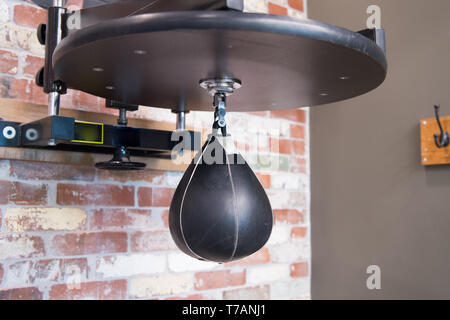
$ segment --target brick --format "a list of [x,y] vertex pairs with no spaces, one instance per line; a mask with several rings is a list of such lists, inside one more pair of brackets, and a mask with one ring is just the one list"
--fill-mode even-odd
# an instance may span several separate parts
[[72,10],[77,10],[82,9],[83,5],[83,0],[68,0],[65,7],[67,7],[65,8],[71,7]]
[[164,212],[163,210],[162,219],[165,227],[168,228],[169,226],[169,221],[168,223],[169,215],[169,210],[165,210]]
[[54,260],[24,261],[17,262],[9,265],[8,270],[8,276],[5,280],[5,286],[10,287],[33,286],[45,285],[49,283],[54,282],[59,278],[59,266],[60,260]]
[[212,300],[210,297],[202,295],[203,294],[195,294],[191,295],[185,296],[180,296],[165,298],[165,300],[182,300],[186,301],[205,300]]
[[49,298],[52,300],[122,300],[126,298],[126,294],[127,284],[126,280],[115,280],[117,281],[99,282],[101,281],[83,283],[79,284],[78,288],[69,284],[61,284],[52,286],[49,292]]
[[292,150],[293,154],[298,155],[305,155],[305,142],[303,141],[292,141]]
[[270,138],[270,148],[271,152],[273,152],[283,154],[291,154],[292,152],[292,140],[284,139]]
[[128,277],[132,276],[153,274],[162,273],[166,270],[166,258],[164,255],[148,254],[133,254],[131,255],[118,255],[99,258],[96,265],[96,272],[104,278],[114,277],[112,278],[123,277]]
[[309,297],[310,293],[310,289],[309,278],[298,278],[292,279],[292,278],[285,281],[281,281],[271,284],[270,296],[272,300],[283,300],[304,299]]
[[131,279],[129,291],[131,296],[135,298],[151,298],[157,296],[173,295],[190,292],[193,290],[194,282],[194,278],[193,274],[169,274],[165,275],[148,277],[140,277]]
[[138,203],[140,207],[150,207],[153,205],[152,192],[153,189],[149,187],[140,187],[138,191]]
[[282,244],[271,247],[270,250],[271,258],[272,262],[285,263],[291,263],[294,261],[300,261],[308,259],[310,252],[310,247],[309,243],[302,242],[298,242],[292,243],[293,242],[288,242]]
[[268,5],[268,10],[269,14],[280,15],[288,15],[287,7],[286,9],[285,7],[272,3],[273,2],[269,2]]
[[36,29],[30,28],[25,28],[9,23],[0,23],[0,48],[7,49],[15,49],[22,50],[26,51],[31,54],[40,56],[44,56],[45,51],[45,47],[40,44],[36,36]]
[[86,181],[93,181],[95,177],[95,169],[90,166],[72,165],[41,162],[20,161],[12,160],[10,166],[10,175],[15,178],[30,180],[63,180]]
[[303,0],[288,0],[288,5],[292,8],[302,12],[304,12],[304,5]]
[[[266,171],[270,170],[271,171],[285,171],[289,170],[289,161],[288,157],[279,155],[280,154],[273,155],[261,154],[255,155],[257,154],[247,154],[248,163],[251,163],[253,170],[258,171],[262,170]],[[278,150],[274,151],[278,153]]]
[[270,258],[269,249],[267,248],[263,248],[258,251],[250,256],[240,260],[235,261],[230,263],[226,263],[225,266],[229,267],[234,266],[247,266],[261,264],[265,264],[270,262]]
[[266,117],[268,114],[268,112],[266,111],[257,111],[253,112],[245,112],[248,114],[256,116]]
[[8,202],[10,186],[10,182],[4,181],[0,181],[0,204],[7,204]]
[[18,182],[12,182],[10,185],[9,197],[9,201],[14,203],[18,205],[45,205],[47,202],[47,193],[48,189],[47,185],[35,184],[30,184]]
[[276,191],[271,190],[273,191],[267,192],[272,208],[273,209],[282,209],[297,208],[297,206],[291,206],[290,203],[292,202],[291,198],[291,194],[285,190],[274,190]]
[[221,270],[217,271],[205,272],[195,273],[195,290],[205,290],[221,288],[232,286],[244,285],[246,281],[246,272],[245,270],[234,272],[236,271],[225,270]]
[[260,182],[264,188],[269,189],[270,189],[271,185],[271,175],[269,174],[260,173],[256,173],[257,176]]
[[[280,140],[277,138],[271,138],[273,137],[269,138],[269,151],[275,153],[280,153]],[[263,158],[262,161],[263,161],[267,160]]]
[[101,106],[104,104],[104,100],[100,99],[101,98],[86,93],[81,91],[76,90],[72,90],[72,106],[75,107],[80,107],[84,110],[88,110],[92,112],[98,112],[101,110]]
[[291,233],[291,237],[294,239],[302,239],[306,237],[307,233],[307,227],[293,227]]
[[2,283],[4,272],[3,266],[0,262],[0,284]]
[[287,242],[290,240],[290,226],[282,224],[275,224],[273,227],[272,232],[268,241],[267,245],[270,246]]
[[289,198],[288,205],[286,208],[282,208],[280,209],[296,208],[300,208],[305,209],[307,200],[306,197],[306,193],[304,192],[297,192],[293,191],[289,193]]
[[46,10],[39,8],[34,7],[27,5],[15,5],[14,8],[14,21],[16,24],[28,27],[35,28],[40,24],[46,22],[46,16],[47,18]]
[[290,162],[289,157],[281,156],[280,154],[278,161],[278,168],[276,168],[280,171],[289,171],[290,166]]
[[121,229],[132,228],[134,229],[139,228],[150,228],[154,223],[154,219],[152,216],[152,211],[149,209],[113,209],[106,208],[102,209],[97,209],[93,211],[90,222],[90,229],[93,230],[117,229]]
[[0,290],[0,300],[39,300],[43,299],[43,294],[38,288],[34,287],[30,287],[26,288],[22,288],[6,289]]
[[44,243],[41,237],[36,236],[16,235],[0,235],[0,260],[15,259],[35,257],[42,257],[45,253]]
[[88,279],[89,272],[89,268],[87,258],[72,258],[68,259],[64,259],[60,260],[60,281],[64,281],[67,284],[79,285],[82,282]]
[[43,67],[45,63],[45,59],[40,57],[35,56],[27,55],[24,62],[23,69],[23,73],[28,76],[35,77],[38,71]]
[[301,173],[306,174],[307,172],[307,160],[304,158],[291,157],[291,172],[297,173]]
[[86,212],[84,210],[77,208],[47,208],[41,207],[29,208],[11,207],[6,209],[5,218],[5,225],[7,230],[12,232],[35,231],[46,231],[53,230],[68,231],[84,229],[86,224],[87,216]]
[[175,192],[175,189],[167,188],[154,188],[152,192],[152,205],[155,207],[169,207],[171,203],[173,196]]
[[290,140],[284,139],[280,139],[279,142],[279,153],[282,154],[291,154],[292,152],[292,141]]
[[220,265],[215,262],[204,261],[193,258],[179,251],[172,253],[168,254],[168,258],[169,270],[175,272],[180,272],[201,271],[209,271],[216,268]]
[[17,74],[18,68],[18,56],[14,53],[9,51],[1,50],[0,51],[0,72],[2,73],[13,74],[11,75]]
[[235,143],[235,147],[241,152],[245,152],[250,150],[250,145],[246,142],[245,141],[235,140],[234,143]]
[[[257,148],[257,152],[261,152],[262,153],[266,152],[270,152],[270,141],[268,137],[268,135],[260,135],[254,140]],[[255,150],[255,146],[250,147],[254,150]]]
[[41,88],[37,87],[34,80],[24,79],[17,79],[9,77],[4,76],[0,76],[0,97],[8,99],[12,99],[24,101],[43,105],[47,103],[48,97],[42,90]]
[[303,175],[295,174],[291,172],[277,172],[277,174],[274,174],[271,180],[271,187],[274,189],[294,190],[298,190],[302,189],[303,186],[306,185],[306,180]]
[[131,250],[135,252],[142,252],[164,250],[170,250],[177,249],[171,237],[169,232],[165,231],[147,231],[143,232],[139,231],[131,234]]
[[290,136],[293,138],[301,139],[305,139],[306,133],[305,133],[306,131],[305,126],[291,124],[290,127]]
[[307,277],[309,273],[308,270],[308,263],[306,262],[298,262],[300,263],[295,263],[291,264],[290,269],[290,273],[291,277],[296,278]]
[[97,181],[112,181],[124,183],[128,182],[143,181],[153,184],[158,185],[162,184],[164,176],[163,172],[154,171],[152,170],[130,171],[117,171],[97,170]]
[[[117,110],[105,107],[105,101],[104,99],[100,99],[102,100],[99,113],[112,115],[117,116],[118,113]],[[139,116],[137,114],[139,111],[140,110],[145,109],[147,108],[141,108],[138,110],[138,111],[130,113],[130,118],[139,118]],[[147,119],[149,119],[148,117]]]
[[10,14],[8,4],[5,0],[1,0],[0,3],[0,22],[8,22],[10,18]]
[[58,184],[57,191],[57,203],[61,205],[84,205],[107,206],[134,206],[134,186],[100,185],[86,185]]
[[[179,184],[183,176],[183,172],[166,171],[164,175],[164,182],[165,186],[172,187],[176,188]],[[160,179],[156,180],[159,181],[159,180]]]
[[245,0],[244,3],[244,11],[246,12],[263,13],[267,13],[267,5],[266,1],[256,0]]
[[127,252],[127,234],[124,232],[100,232],[98,233],[72,233],[54,236],[52,243],[54,251],[58,254],[63,255],[82,255],[91,254],[108,253]]
[[304,223],[305,221],[305,213],[304,211],[292,210],[285,209],[283,210],[274,210],[275,223],[276,222],[286,222],[290,224],[295,224]]
[[268,284],[263,286],[252,287],[246,288],[223,291],[223,299],[226,300],[270,300],[270,288]]
[[255,285],[260,283],[269,282],[275,282],[290,277],[290,266],[287,264],[267,264],[269,265],[257,266],[248,269],[247,274],[247,283]]
[[304,110],[296,109],[291,109],[289,110],[276,110],[270,111],[270,113],[271,117],[287,119],[293,121],[301,123],[305,123],[306,121],[306,113]]

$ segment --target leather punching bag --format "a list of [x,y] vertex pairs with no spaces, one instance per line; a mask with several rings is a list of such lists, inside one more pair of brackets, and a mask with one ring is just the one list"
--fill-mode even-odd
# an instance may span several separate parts
[[176,190],[170,207],[169,222],[170,231],[175,243],[181,251],[197,259],[218,262],[226,262],[241,259],[252,254],[262,248],[270,236],[273,224],[273,216],[269,200],[257,177],[240,154],[231,152],[232,148],[227,148],[226,137],[211,135],[207,142],[193,160],[181,180]]

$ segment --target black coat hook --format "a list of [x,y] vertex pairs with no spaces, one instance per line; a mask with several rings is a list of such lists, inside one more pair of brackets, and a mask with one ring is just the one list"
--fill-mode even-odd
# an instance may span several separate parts
[[440,134],[436,134],[434,135],[435,141],[435,143],[438,148],[442,148],[446,147],[450,144],[450,140],[448,132],[443,130],[439,117],[439,112],[440,106],[435,104],[434,109],[435,107],[435,112],[436,120],[440,129]]

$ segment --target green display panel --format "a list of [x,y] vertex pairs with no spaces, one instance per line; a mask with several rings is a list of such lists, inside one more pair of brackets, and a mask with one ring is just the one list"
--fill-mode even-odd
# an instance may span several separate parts
[[94,144],[103,144],[103,135],[104,131],[103,128],[103,124],[99,123],[86,122],[82,121],[75,121],[75,139],[71,142],[87,143]]

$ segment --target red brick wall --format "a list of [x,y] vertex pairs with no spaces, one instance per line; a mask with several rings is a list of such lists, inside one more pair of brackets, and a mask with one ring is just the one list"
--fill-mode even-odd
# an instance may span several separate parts
[[[88,166],[31,162],[4,159],[0,161],[0,299],[254,299],[309,298],[310,251],[309,236],[309,165],[308,110],[290,110],[249,114],[230,114],[228,119],[232,134],[243,128],[245,137],[266,130],[269,136],[263,138],[258,151],[264,155],[280,159],[277,168],[254,167],[271,200],[275,216],[275,227],[270,241],[262,250],[244,260],[223,265],[195,261],[177,250],[169,234],[167,219],[171,197],[183,173],[151,171],[119,173],[100,171]],[[28,2],[0,0],[0,97],[46,105],[47,98],[34,83],[34,74],[43,64],[43,47],[37,42],[34,27],[45,20],[45,12]],[[246,10],[303,16],[303,1],[275,1],[268,3],[259,0],[246,2]],[[62,100],[63,107],[105,112],[102,99],[71,90]],[[168,111],[142,107],[136,116],[174,123],[174,117]],[[188,117],[189,124],[199,128],[210,128],[212,115],[193,111]],[[237,146],[243,153],[252,144],[248,140],[238,139]]]

